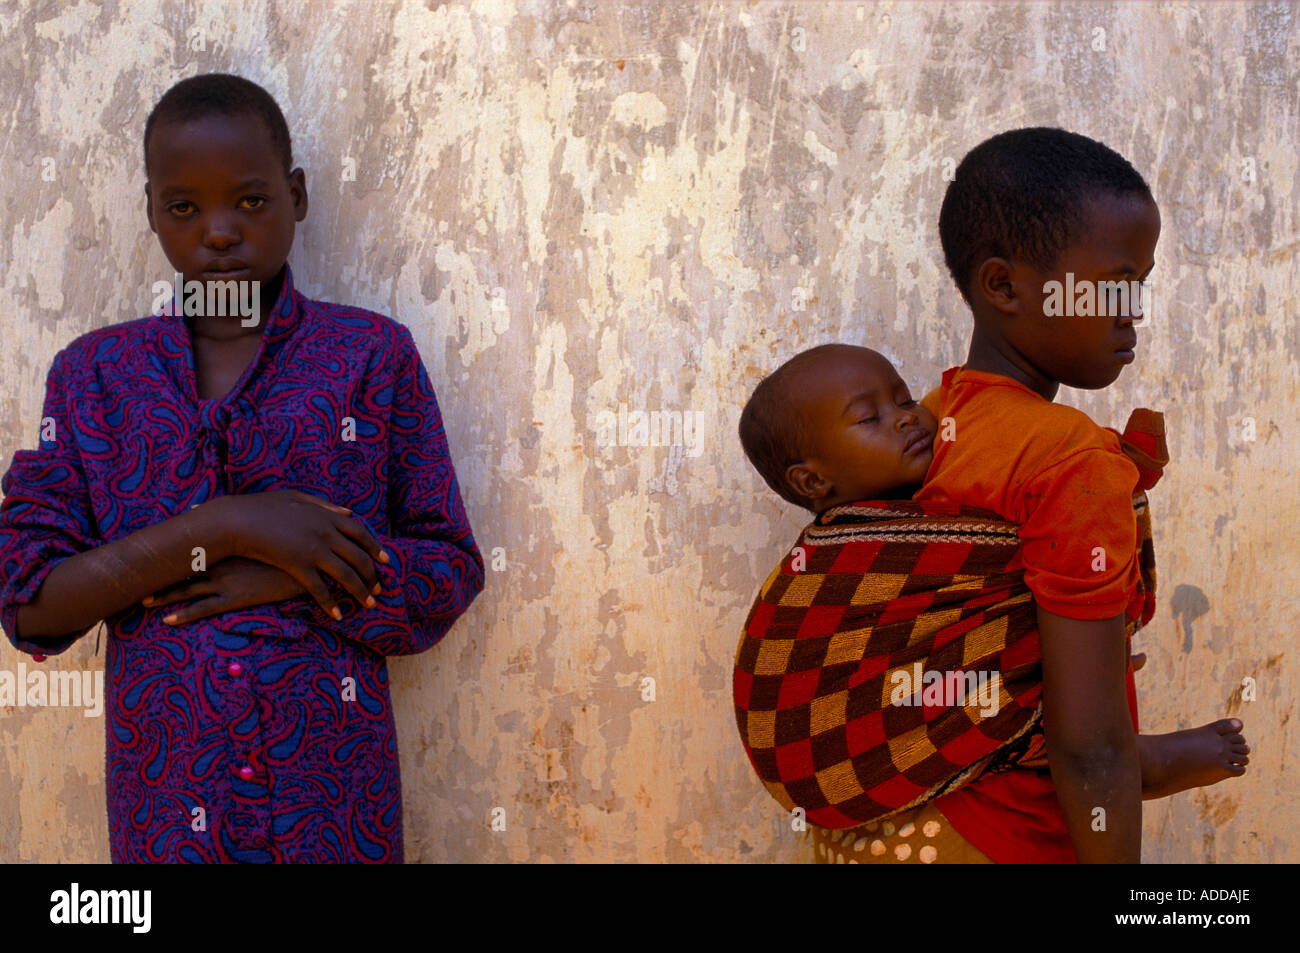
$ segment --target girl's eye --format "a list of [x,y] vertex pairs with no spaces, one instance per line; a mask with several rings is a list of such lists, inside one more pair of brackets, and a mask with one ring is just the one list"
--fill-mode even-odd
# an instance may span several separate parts
[[266,203],[266,199],[260,196],[248,196],[242,201],[249,202],[254,202],[259,203],[251,208],[259,208]]
[[192,204],[188,202],[177,202],[168,207],[168,210],[174,214],[178,214],[183,215]]
[[877,421],[878,417],[874,417],[865,418],[860,420],[859,423],[868,423]]

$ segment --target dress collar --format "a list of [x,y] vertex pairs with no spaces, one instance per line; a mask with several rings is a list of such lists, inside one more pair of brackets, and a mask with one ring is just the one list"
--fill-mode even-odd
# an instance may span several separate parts
[[264,317],[266,324],[257,354],[228,395],[218,400],[202,401],[198,399],[191,336],[183,314],[173,314],[173,302],[169,301],[155,318],[158,350],[181,391],[197,405],[212,403],[225,403],[235,400],[268,362],[272,360],[302,322],[304,297],[295,289],[291,268],[286,261],[283,271],[284,277],[278,297],[269,314]]
[[941,379],[941,386],[945,392],[955,385],[960,374],[963,382],[967,381],[987,386],[1007,386],[1018,389],[1044,400],[1042,396],[1023,383],[1008,376],[994,373],[970,369],[961,364],[950,368],[943,372]]
[[291,268],[286,261],[282,287],[270,314],[267,318],[268,324],[263,336],[264,342],[278,342],[289,336],[297,326],[301,319],[301,306],[302,296],[297,293],[294,286]]

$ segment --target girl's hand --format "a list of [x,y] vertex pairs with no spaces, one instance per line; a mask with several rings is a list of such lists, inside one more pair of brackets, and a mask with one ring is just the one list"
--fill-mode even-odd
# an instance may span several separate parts
[[181,625],[230,611],[279,602],[302,595],[306,591],[293,577],[277,567],[249,559],[234,556],[217,563],[201,576],[172,585],[141,601],[145,606],[153,608],[194,600],[165,617],[163,621],[175,625]]
[[371,533],[347,510],[319,497],[297,491],[283,490],[221,497],[234,554],[264,563],[287,573],[336,620],[342,616],[320,573],[326,573],[363,605],[373,605],[372,595],[381,592],[374,561],[388,563],[388,557]]

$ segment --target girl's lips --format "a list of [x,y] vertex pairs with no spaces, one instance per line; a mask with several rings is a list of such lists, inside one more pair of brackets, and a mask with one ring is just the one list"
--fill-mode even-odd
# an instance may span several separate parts
[[1126,364],[1131,363],[1135,360],[1135,352],[1131,349],[1122,349],[1114,351],[1114,354],[1121,362]]

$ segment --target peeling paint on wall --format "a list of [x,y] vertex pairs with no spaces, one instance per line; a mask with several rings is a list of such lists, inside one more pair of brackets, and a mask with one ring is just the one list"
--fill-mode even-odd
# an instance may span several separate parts
[[[969,319],[944,269],[935,226],[947,169],[987,135],[1022,124],[1062,125],[1101,139],[1125,154],[1152,184],[1165,221],[1154,274],[1162,310],[1142,335],[1140,359],[1109,389],[1059,397],[1114,427],[1137,405],[1165,411],[1174,463],[1152,498],[1162,593],[1158,615],[1138,641],[1150,660],[1138,677],[1144,728],[1163,732],[1238,713],[1254,751],[1247,778],[1145,805],[1144,858],[1151,861],[1300,861],[1300,817],[1287,755],[1300,609],[1290,575],[1297,560],[1294,439],[1300,354],[1298,39],[1287,3],[1040,4],[595,2],[355,3],[206,2],[82,3],[0,7],[7,200],[0,213],[7,266],[0,282],[5,331],[0,453],[33,446],[46,371],[55,352],[84,331],[147,313],[150,283],[171,273],[144,219],[139,139],[151,104],[176,80],[200,72],[235,71],[266,86],[285,110],[312,200],[290,261],[306,294],[387,312],[411,328],[437,389],[469,513],[490,568],[487,591],[434,651],[392,660],[410,861],[811,861],[747,765],[733,722],[729,675],[738,634],[756,589],[802,522],[748,467],[735,436],[740,406],[759,378],[798,350],[833,339],[870,345],[893,359],[915,392],[965,357]],[[0,711],[0,861],[107,861],[102,722],[57,709]],[[599,422],[621,410],[698,415],[699,454],[679,440],[599,440]],[[102,668],[89,638],[50,665]],[[1257,700],[1242,700],[1244,678],[1257,680]],[[19,661],[5,642],[0,669]]]

